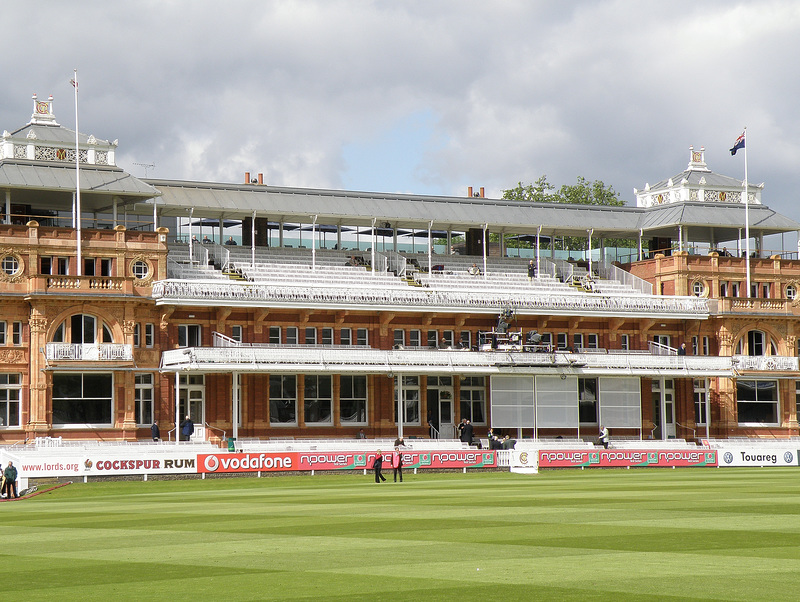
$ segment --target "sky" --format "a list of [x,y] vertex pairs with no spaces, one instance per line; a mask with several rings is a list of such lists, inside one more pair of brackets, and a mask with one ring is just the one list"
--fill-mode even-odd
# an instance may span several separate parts
[[0,131],[24,127],[32,113],[31,93],[54,96],[54,112],[60,124],[74,129],[73,69],[79,70],[79,131],[118,142],[117,165],[140,177],[243,183],[245,172],[262,173],[271,185],[441,195],[466,195],[467,187],[484,188],[490,197],[544,175],[556,186],[574,182],[580,176],[612,186],[630,206],[636,203],[633,190],[677,174],[688,166],[690,146],[705,148],[709,169],[738,179],[744,176],[744,156],[728,152],[746,125],[749,182],[765,184],[763,203],[800,222],[797,192],[800,181],[800,68],[800,3],[795,0],[642,2],[635,0],[584,1],[360,0],[169,0],[116,2],[4,0],[0,100]]

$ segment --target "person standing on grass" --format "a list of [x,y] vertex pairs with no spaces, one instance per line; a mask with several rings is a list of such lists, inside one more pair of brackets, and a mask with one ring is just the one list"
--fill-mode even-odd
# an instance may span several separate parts
[[609,440],[609,432],[607,428],[601,425],[600,436],[600,441],[604,448],[608,450]]
[[377,450],[377,454],[375,459],[373,463],[373,467],[375,471],[375,482],[379,483],[386,480],[382,473],[383,458],[381,450]]
[[402,470],[403,464],[402,453],[399,447],[396,447],[392,457],[393,474],[394,478],[394,482],[397,482],[398,474],[399,474],[401,484],[403,481],[403,477]]
[[19,497],[17,490],[16,479],[17,481],[17,470],[9,460],[8,464],[3,473],[6,496],[9,499]]

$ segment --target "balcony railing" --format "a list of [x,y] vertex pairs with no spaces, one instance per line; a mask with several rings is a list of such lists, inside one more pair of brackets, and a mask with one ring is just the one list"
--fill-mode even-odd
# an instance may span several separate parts
[[366,348],[345,348],[338,346],[293,346],[289,345],[257,346],[252,345],[178,349],[163,352],[161,366],[163,370],[202,370],[263,371],[335,373],[344,370],[363,373],[492,374],[508,373],[543,374],[657,375],[668,374],[675,376],[732,376],[731,357],[697,356],[662,356],[639,352],[573,353],[563,351],[534,353],[496,351],[492,352],[457,350],[385,350]]
[[800,362],[797,357],[777,356],[750,356],[738,355],[732,357],[732,362],[734,369],[741,371],[798,371]]
[[132,346],[127,344],[116,344],[110,343],[100,344],[46,343],[45,356],[48,361],[133,361],[133,356]]
[[170,302],[179,303],[187,302],[240,304],[273,303],[281,305],[304,306],[311,304],[340,305],[344,307],[368,306],[417,307],[421,309],[443,308],[494,311],[501,307],[510,307],[517,311],[547,312],[558,315],[568,315],[576,313],[601,313],[605,315],[628,315],[668,317],[678,318],[707,317],[709,313],[708,301],[702,298],[657,296],[569,293],[557,295],[531,292],[436,290],[407,287],[365,288],[338,288],[335,284],[331,286],[299,286],[281,285],[195,282],[184,280],[166,280],[157,282],[153,286],[153,298],[160,303]]

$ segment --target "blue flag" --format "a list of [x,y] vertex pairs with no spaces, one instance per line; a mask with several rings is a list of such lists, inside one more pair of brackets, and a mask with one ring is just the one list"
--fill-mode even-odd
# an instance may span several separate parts
[[745,133],[742,133],[736,140],[732,148],[730,149],[731,155],[735,155],[738,150],[745,148]]

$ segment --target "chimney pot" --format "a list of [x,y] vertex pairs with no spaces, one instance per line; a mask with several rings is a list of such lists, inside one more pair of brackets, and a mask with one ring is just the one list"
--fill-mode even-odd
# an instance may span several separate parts
[[258,173],[258,183],[259,185],[263,185],[263,173]]
[[483,198],[485,197],[485,192],[484,187],[480,187],[480,197]]
[[471,197],[473,196],[473,188],[474,187],[470,186],[468,188],[468,196]]
[[245,183],[248,184],[250,183],[250,172],[248,171],[246,172],[245,173]]

